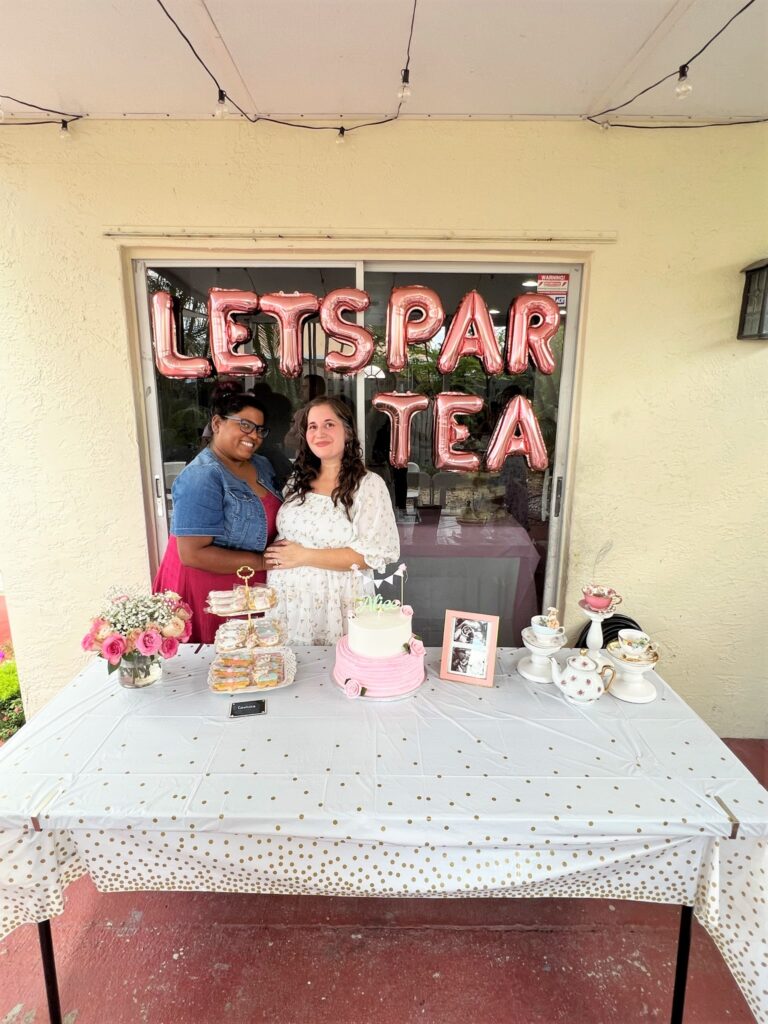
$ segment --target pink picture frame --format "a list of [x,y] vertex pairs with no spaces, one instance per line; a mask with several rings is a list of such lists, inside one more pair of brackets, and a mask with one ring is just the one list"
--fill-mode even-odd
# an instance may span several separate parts
[[454,610],[446,610],[440,671],[440,678],[444,680],[490,687],[494,685],[494,677],[499,620],[499,616]]

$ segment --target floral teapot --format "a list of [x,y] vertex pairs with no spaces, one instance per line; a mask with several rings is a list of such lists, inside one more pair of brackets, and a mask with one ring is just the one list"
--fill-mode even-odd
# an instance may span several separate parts
[[565,666],[562,670],[554,658],[550,656],[552,681],[560,687],[567,700],[578,704],[590,704],[597,700],[610,685],[615,676],[615,670],[607,665],[601,666],[589,657],[587,649],[582,649],[579,654],[569,657]]

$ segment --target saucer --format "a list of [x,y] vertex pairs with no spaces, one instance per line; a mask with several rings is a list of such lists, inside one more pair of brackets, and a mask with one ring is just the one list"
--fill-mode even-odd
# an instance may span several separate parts
[[536,634],[532,627],[528,626],[521,631],[521,635],[524,642],[528,645],[544,650],[557,650],[565,644],[566,638],[564,634],[559,634],[547,636]]
[[656,651],[652,651],[643,655],[627,655],[621,648],[618,639],[609,642],[606,646],[606,650],[611,656],[619,661],[624,665],[636,667],[642,666],[649,669],[655,666],[659,659],[659,655]]

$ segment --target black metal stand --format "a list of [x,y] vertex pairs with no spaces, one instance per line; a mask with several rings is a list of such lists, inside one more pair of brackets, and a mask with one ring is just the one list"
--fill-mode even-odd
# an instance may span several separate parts
[[693,907],[683,905],[681,909],[680,925],[671,1016],[671,1024],[683,1024],[684,1007],[691,939]]
[[49,919],[38,923],[38,929],[49,1014],[50,1024],[62,1024],[60,1002],[57,981],[53,944],[50,923]]

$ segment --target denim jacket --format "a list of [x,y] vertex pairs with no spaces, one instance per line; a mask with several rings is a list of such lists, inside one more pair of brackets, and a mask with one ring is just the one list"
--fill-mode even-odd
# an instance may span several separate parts
[[[192,536],[212,536],[214,544],[222,547],[262,552],[267,545],[267,529],[266,514],[261,501],[253,492],[247,483],[234,475],[206,447],[179,475],[172,485],[173,509],[171,533],[177,537]],[[258,472],[260,483],[279,498],[275,488],[273,467],[266,457],[254,454],[251,460]]]

